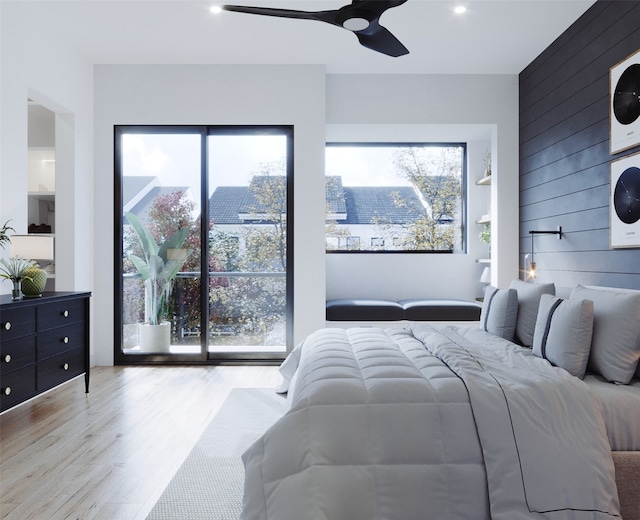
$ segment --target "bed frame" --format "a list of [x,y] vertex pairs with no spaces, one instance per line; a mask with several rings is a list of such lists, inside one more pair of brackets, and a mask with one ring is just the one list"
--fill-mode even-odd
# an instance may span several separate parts
[[625,452],[612,452],[616,473],[616,481],[621,508],[621,513],[623,520],[640,520],[640,451],[627,451]]

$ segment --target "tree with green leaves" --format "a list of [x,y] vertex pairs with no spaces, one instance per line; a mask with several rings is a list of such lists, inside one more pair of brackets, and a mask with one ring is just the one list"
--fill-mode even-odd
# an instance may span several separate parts
[[[284,164],[284,160],[263,164],[251,179],[249,186],[250,201],[240,210],[246,217],[235,246],[235,263],[237,270],[248,272],[286,272],[287,230],[287,185]],[[284,277],[247,276],[234,278],[227,288],[212,291],[211,298],[212,317],[218,328],[232,323],[236,333],[258,344],[264,343],[267,337],[278,324],[282,324],[286,311],[286,286]],[[224,238],[221,230],[216,230],[217,237]]]
[[[415,188],[424,202],[423,216],[403,224],[403,241],[408,249],[439,250],[454,250],[461,233],[460,229],[451,224],[459,214],[462,191],[462,160],[460,147],[409,147],[395,153],[394,162],[397,173],[409,181]],[[394,203],[399,206],[407,202],[397,197]]]

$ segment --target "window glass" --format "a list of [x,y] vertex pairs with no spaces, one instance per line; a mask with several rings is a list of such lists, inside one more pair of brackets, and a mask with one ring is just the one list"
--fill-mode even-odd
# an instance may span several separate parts
[[326,252],[452,252],[464,250],[464,200],[466,171],[466,145],[461,143],[449,144],[415,143],[406,144],[370,143],[329,143],[326,148]]

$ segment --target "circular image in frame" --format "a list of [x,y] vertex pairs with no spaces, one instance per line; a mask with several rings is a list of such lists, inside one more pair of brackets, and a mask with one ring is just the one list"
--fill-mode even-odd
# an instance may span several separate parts
[[620,124],[627,125],[632,123],[640,117],[640,64],[633,64],[624,71],[617,82],[613,97],[613,111],[616,119]]
[[630,167],[623,171],[616,183],[613,195],[613,201],[616,214],[621,222],[628,224],[632,224],[640,220],[640,168],[636,167]]

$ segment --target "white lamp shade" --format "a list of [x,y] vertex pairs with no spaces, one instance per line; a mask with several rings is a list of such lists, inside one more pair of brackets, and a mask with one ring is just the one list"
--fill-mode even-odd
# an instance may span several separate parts
[[35,260],[46,260],[50,261],[54,260],[54,237],[42,235],[11,235],[10,253],[12,257],[18,257]]
[[481,275],[480,282],[483,283],[491,283],[491,271],[489,267],[485,267]]

